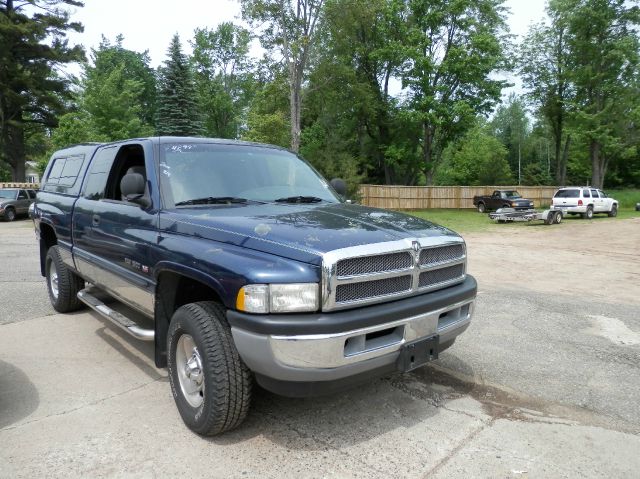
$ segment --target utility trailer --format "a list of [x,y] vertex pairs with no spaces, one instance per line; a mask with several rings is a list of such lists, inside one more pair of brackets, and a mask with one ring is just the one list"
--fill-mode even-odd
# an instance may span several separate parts
[[560,210],[552,209],[540,211],[534,209],[522,210],[517,210],[513,208],[501,208],[496,211],[488,214],[489,218],[500,223],[511,222],[528,222],[536,220],[543,221],[545,225],[557,224],[561,222],[563,218],[563,212]]

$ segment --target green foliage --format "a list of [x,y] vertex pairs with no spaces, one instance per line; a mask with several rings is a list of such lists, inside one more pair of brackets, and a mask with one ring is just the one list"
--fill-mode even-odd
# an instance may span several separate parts
[[442,167],[437,174],[437,183],[448,185],[513,185],[513,177],[507,161],[508,151],[502,143],[488,132],[487,128],[481,125],[474,128],[446,150]]
[[255,92],[256,84],[252,71],[253,67],[248,55],[251,37],[248,30],[229,22],[219,24],[215,30],[197,29],[192,43],[194,51],[192,60],[195,70],[195,81],[199,104],[204,114],[204,127],[206,136],[225,138],[238,138],[245,123],[249,103]]
[[515,93],[511,93],[506,103],[499,106],[496,111],[492,120],[491,125],[495,135],[507,149],[507,157],[510,168],[517,175],[522,173],[522,152],[525,141],[530,132],[529,121],[523,99],[518,97]]
[[242,138],[244,140],[272,144],[286,147],[290,144],[289,125],[289,120],[287,116],[287,108],[288,88],[284,76],[278,76],[257,92],[250,106],[247,119],[247,131],[243,133]]
[[505,9],[496,0],[459,0],[452,2],[448,0],[429,1],[425,0],[412,0],[407,2],[408,16],[404,38],[404,54],[406,59],[401,74],[403,85],[408,88],[408,105],[415,119],[423,129],[421,146],[424,171],[429,184],[439,164],[442,152],[449,144],[472,126],[477,114],[488,113],[500,97],[501,90],[505,82],[492,78],[491,73],[505,64]]
[[190,65],[186,57],[182,52],[179,36],[175,34],[171,42],[168,52],[168,58],[165,62],[164,67],[160,68],[156,128],[158,135],[181,136],[196,136],[202,133],[202,127],[200,111],[197,101],[197,94]]
[[[156,80],[155,73],[151,67],[148,52],[141,53],[126,49],[122,45],[124,39],[123,35],[117,35],[115,45],[103,37],[97,50],[92,50],[92,65],[86,65],[84,85],[85,107],[98,123],[102,124],[101,132],[110,138],[117,139],[123,138],[116,131],[130,131],[132,136],[143,136],[153,129],[156,106]],[[113,130],[108,126],[109,122],[118,118],[113,114],[121,114],[127,105],[127,101],[133,111],[125,114],[121,124],[113,126]],[[110,101],[116,103],[112,112],[106,103]],[[140,122],[133,122],[133,118],[138,118]],[[137,127],[141,132],[135,133]],[[132,125],[126,127],[127,122]]]
[[54,69],[66,63],[80,61],[85,57],[81,46],[70,47],[65,37],[68,31],[82,32],[82,27],[79,23],[71,22],[69,12],[59,7],[72,6],[81,7],[83,3],[73,0],[32,0],[27,2],[35,8],[25,9],[24,3],[16,4],[12,1],[0,2],[0,87],[0,162],[10,167],[13,181],[25,181],[25,158],[31,153],[26,150],[25,125],[35,123],[51,128],[57,126],[57,117],[64,112],[70,93],[69,82],[57,75]]

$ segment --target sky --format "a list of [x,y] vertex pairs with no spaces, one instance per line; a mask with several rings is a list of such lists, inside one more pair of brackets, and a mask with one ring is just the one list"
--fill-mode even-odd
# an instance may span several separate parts
[[[151,66],[157,67],[164,61],[170,41],[174,33],[179,33],[186,54],[192,50],[188,42],[193,36],[195,28],[214,28],[220,23],[227,21],[240,22],[240,6],[237,0],[86,0],[83,8],[72,9],[72,20],[81,22],[84,26],[84,33],[69,35],[71,44],[83,44],[89,54],[91,48],[97,48],[103,35],[112,42],[119,33],[124,36],[123,46],[128,49],[141,52],[148,50],[151,60]],[[510,9],[509,24],[513,34],[524,35],[531,23],[539,22],[544,16],[545,0],[506,0],[504,4]]]

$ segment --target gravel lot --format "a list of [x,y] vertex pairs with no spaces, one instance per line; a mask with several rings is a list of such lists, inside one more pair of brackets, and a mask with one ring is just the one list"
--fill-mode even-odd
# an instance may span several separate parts
[[204,439],[193,434],[182,424],[169,391],[165,371],[154,368],[151,346],[126,337],[90,312],[59,316],[50,307],[39,269],[36,244],[30,220],[0,224],[0,477],[166,477],[196,474],[208,477],[598,477],[636,477],[640,463],[640,217],[626,220],[603,218],[586,221],[569,219],[558,226],[510,225],[468,235],[469,272],[477,277],[480,289],[472,327],[438,361],[414,373],[382,379],[340,395],[311,399],[287,399],[258,390],[250,417],[240,429],[218,438]]

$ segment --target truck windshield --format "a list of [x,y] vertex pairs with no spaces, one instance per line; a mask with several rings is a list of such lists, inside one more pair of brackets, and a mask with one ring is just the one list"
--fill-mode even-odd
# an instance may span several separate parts
[[232,145],[205,143],[174,143],[161,145],[160,155],[161,185],[164,197],[169,206],[183,207],[204,204],[240,204],[250,201],[273,202],[296,197],[296,202],[313,202],[300,200],[300,198],[314,198],[314,202],[327,202],[336,203],[340,201],[329,185],[311,166],[290,152],[273,148],[248,145]]
[[15,199],[17,195],[18,190],[14,189],[0,189],[0,198]]

